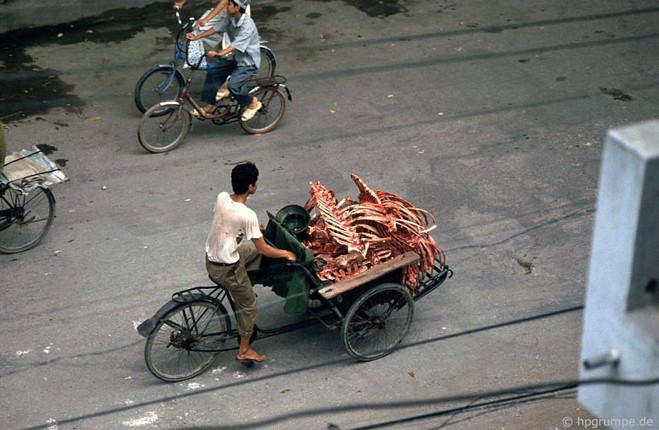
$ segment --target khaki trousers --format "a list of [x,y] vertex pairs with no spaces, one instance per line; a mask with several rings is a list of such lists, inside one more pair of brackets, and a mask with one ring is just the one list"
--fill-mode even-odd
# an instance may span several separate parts
[[249,277],[248,272],[256,271],[260,267],[261,255],[251,243],[239,245],[238,250],[240,257],[237,263],[230,265],[221,265],[209,261],[206,255],[205,262],[208,273],[217,283],[228,290],[236,307],[236,318],[239,334],[243,337],[250,337],[253,331],[257,312],[257,300]]

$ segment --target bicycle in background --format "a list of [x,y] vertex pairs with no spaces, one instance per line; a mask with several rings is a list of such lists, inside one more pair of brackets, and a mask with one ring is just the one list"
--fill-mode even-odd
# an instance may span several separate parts
[[[286,78],[277,75],[263,78],[256,77],[248,81],[249,93],[262,103],[262,108],[249,121],[241,121],[241,107],[231,94],[216,104],[213,111],[209,114],[205,113],[199,104],[192,96],[190,92],[193,76],[206,56],[205,53],[191,69],[185,85],[175,100],[156,103],[145,112],[138,125],[138,140],[142,147],[151,153],[161,153],[169,151],[177,147],[185,138],[192,125],[193,116],[201,121],[209,120],[218,126],[238,121],[242,129],[249,134],[261,134],[271,131],[279,125],[286,112],[286,99],[293,100],[290,91],[286,85]],[[193,110],[197,111],[199,115],[192,115]]]
[[34,147],[31,151],[25,150],[8,156],[3,170],[0,170],[0,252],[10,254],[26,251],[36,246],[47,234],[55,217],[55,199],[49,187],[52,184],[67,181],[66,177],[54,163],[49,160],[38,148]]
[[[153,67],[142,75],[137,82],[134,93],[134,101],[140,112],[145,113],[149,107],[163,101],[176,100],[181,94],[186,84],[186,80],[180,68],[181,63],[186,65],[188,40],[184,36],[193,29],[196,20],[191,16],[186,22],[180,17],[180,12],[176,10],[175,15],[180,28],[177,34],[173,58],[169,64],[160,64]],[[256,77],[262,78],[274,76],[277,63],[276,57],[273,51],[265,45],[266,41],[262,40],[260,48],[261,58],[261,63]]]

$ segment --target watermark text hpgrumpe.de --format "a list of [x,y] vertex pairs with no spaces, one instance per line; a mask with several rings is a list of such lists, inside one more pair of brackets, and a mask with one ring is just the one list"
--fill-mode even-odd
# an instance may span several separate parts
[[572,427],[590,429],[605,429],[613,427],[616,428],[631,428],[635,427],[644,428],[653,428],[657,424],[653,418],[647,418],[635,419],[631,418],[627,419],[623,418],[583,418],[579,417],[575,418],[568,417],[564,417],[562,421],[563,427],[567,429]]

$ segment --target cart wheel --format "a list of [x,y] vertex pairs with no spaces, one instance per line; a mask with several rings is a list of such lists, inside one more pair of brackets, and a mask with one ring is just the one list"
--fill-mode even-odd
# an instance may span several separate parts
[[180,305],[169,312],[158,322],[156,327],[148,338],[145,347],[145,359],[147,367],[152,374],[162,380],[169,382],[175,382],[189,379],[205,371],[214,361],[223,347],[231,327],[229,317],[225,309],[222,305],[203,300],[197,300]]
[[392,283],[377,285],[360,296],[350,308],[344,320],[342,328],[342,337],[345,348],[348,354],[360,361],[369,361],[378,359],[390,353],[408,332],[413,315],[413,299],[408,289],[398,284]]

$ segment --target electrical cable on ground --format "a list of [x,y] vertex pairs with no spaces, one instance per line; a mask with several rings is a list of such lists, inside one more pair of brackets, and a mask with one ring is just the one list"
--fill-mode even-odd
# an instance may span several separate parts
[[[355,361],[350,357],[344,357],[311,365],[245,380],[234,382],[220,386],[201,389],[186,393],[174,395],[101,411],[61,420],[56,420],[59,425],[67,424],[126,411],[173,400],[186,398],[233,388],[247,384],[255,383],[335,365],[349,363]],[[583,305],[579,305],[554,311],[480,327],[448,335],[444,335],[402,345],[398,349],[406,349],[411,347],[418,346],[485,331],[565,314],[583,309]],[[463,401],[473,399],[473,395],[465,397],[461,396],[448,401]],[[315,410],[312,413],[327,413],[340,410],[335,408],[327,411]],[[244,427],[229,426],[225,428],[249,428],[260,423],[255,423]],[[44,425],[29,427],[34,429],[49,428],[48,424]],[[294,417],[285,416],[280,418],[276,418],[276,422]],[[398,407],[412,406],[409,404],[402,404]],[[349,406],[346,411],[356,409]],[[269,424],[273,420],[268,420],[264,424]],[[414,405],[418,406],[419,402],[415,400]],[[220,429],[225,427],[212,426],[215,428]],[[477,397],[483,394],[476,394]]]
[[[644,380],[624,380],[612,378],[598,378],[583,380],[559,381],[515,387],[478,393],[471,393],[453,396],[430,398],[423,400],[412,400],[389,402],[354,403],[349,405],[329,407],[312,408],[238,425],[215,425],[211,427],[195,427],[195,429],[214,429],[218,430],[239,429],[253,429],[259,427],[267,427],[275,424],[305,417],[365,410],[377,410],[425,406],[471,400],[475,398],[497,397],[507,395],[514,395],[506,398],[438,411],[421,415],[379,423],[361,427],[352,428],[349,430],[368,430],[388,427],[394,425],[456,413],[478,408],[505,403],[572,389],[582,385],[606,384],[624,386],[645,386],[659,384],[659,378]],[[342,428],[334,424],[335,428]]]

